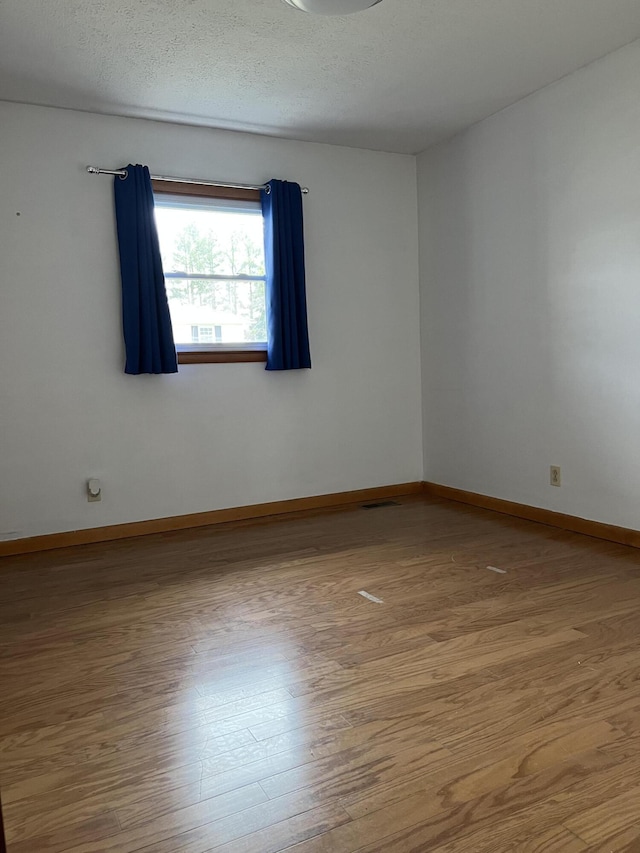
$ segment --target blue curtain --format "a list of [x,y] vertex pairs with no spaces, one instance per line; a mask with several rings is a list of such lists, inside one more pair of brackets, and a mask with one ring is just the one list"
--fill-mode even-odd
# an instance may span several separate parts
[[305,278],[302,200],[301,190],[299,184],[283,181],[271,180],[261,194],[265,231],[267,342],[267,370],[287,370],[311,367],[307,321]]
[[127,178],[114,178],[116,216],[121,270],[123,326],[126,355],[125,374],[177,373],[177,361],[155,220],[153,192],[148,168],[144,165],[126,165]]

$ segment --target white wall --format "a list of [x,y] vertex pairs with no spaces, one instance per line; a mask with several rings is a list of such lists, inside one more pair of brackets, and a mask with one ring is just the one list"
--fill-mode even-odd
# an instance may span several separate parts
[[[0,294],[0,540],[295,497],[419,480],[422,472],[415,158],[143,121],[1,103],[0,108]],[[311,187],[305,202],[309,318],[313,370],[270,374],[257,364],[182,366],[177,376],[124,376],[119,287],[111,179],[86,175],[85,164],[116,167],[131,161],[147,163],[154,173],[256,182],[275,177],[296,180]],[[88,475],[103,479],[103,502],[87,504],[84,487]]]
[[[440,483],[625,526],[640,528],[640,97],[640,43],[636,42],[483,122],[449,142],[421,155],[418,162],[421,269],[425,478]],[[560,489],[549,486],[549,465],[561,465],[563,482]]]

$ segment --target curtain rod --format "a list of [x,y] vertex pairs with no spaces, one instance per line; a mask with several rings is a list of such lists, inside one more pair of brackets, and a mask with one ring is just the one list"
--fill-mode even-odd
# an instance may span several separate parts
[[[152,180],[194,184],[202,186],[207,186],[220,187],[234,189],[259,190],[267,188],[268,184],[252,185],[226,182],[179,178],[160,175],[151,175]],[[103,174],[107,175],[118,176],[123,180],[127,177],[127,169],[115,170],[104,169],[88,165],[85,170],[91,174]],[[302,187],[300,191],[304,194],[308,194],[309,190],[307,187]]]

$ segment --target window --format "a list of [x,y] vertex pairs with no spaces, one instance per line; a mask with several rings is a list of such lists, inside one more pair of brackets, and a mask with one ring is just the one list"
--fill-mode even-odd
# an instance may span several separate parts
[[189,184],[154,181],[155,212],[167,293],[179,363],[219,361],[266,361],[266,321],[263,223],[259,191],[230,189]]
[[191,337],[192,343],[204,343],[211,342],[222,343],[222,326],[216,325],[215,327],[207,326],[191,326]]

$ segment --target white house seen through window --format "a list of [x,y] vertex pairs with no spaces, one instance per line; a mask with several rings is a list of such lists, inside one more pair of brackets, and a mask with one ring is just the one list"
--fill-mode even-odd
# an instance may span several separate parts
[[162,194],[155,196],[155,213],[174,337],[178,350],[262,348],[266,343],[265,280],[263,221],[260,202],[201,196]]

